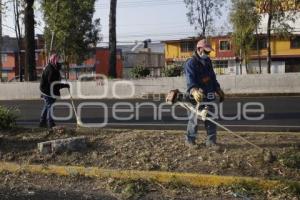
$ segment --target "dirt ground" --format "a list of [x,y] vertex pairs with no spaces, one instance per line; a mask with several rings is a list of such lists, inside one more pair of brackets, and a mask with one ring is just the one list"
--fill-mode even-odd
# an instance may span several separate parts
[[83,199],[98,199],[105,200],[128,199],[156,199],[166,199],[220,199],[220,197],[224,199],[233,199],[233,196],[229,192],[224,190],[224,195],[221,189],[210,190],[208,189],[199,189],[190,187],[171,185],[164,185],[156,183],[137,180],[138,181],[123,181],[111,179],[94,179],[82,177],[68,177],[46,176],[27,174],[19,174],[15,175],[8,173],[2,173],[0,176],[0,181],[3,183],[0,187],[0,199],[47,199],[51,200],[64,199],[72,199],[76,200]]
[[[227,133],[220,133],[218,139],[222,147],[221,151],[216,152],[205,147],[204,142],[205,137],[204,133],[200,133],[198,140],[199,146],[197,149],[189,149],[184,143],[183,131],[116,130],[105,129],[83,130],[76,130],[69,129],[62,134],[56,133],[48,134],[45,130],[37,129],[32,130],[28,129],[23,130],[21,129],[13,132],[2,132],[0,135],[0,160],[4,161],[37,164],[77,165],[84,166],[96,166],[106,168],[117,169],[155,170],[200,173],[222,175],[253,176],[271,178],[283,178],[287,179],[300,180],[300,134],[296,133],[241,133],[245,138],[261,147],[269,149],[276,155],[277,159],[272,163],[264,162],[263,157],[261,152]],[[39,154],[37,150],[37,143],[54,139],[71,137],[85,134],[88,138],[88,147],[84,151],[76,152],[63,152],[59,154],[43,155]]]
[[70,177],[60,177],[53,175],[36,175],[24,173],[14,174],[3,172],[0,175],[0,200],[39,200],[43,199],[52,200],[124,200],[210,200],[248,200],[253,199],[266,200],[297,200],[299,193],[296,193],[294,188],[274,188],[273,190],[263,191],[254,185],[249,184],[239,184],[226,187],[208,188],[197,188],[174,182],[167,184],[159,184],[161,183],[139,180],[127,180],[105,179],[95,179],[78,176]]
[[[204,133],[200,132],[198,140],[198,149],[189,149],[184,143],[184,131],[165,131],[105,129],[68,129],[62,133],[55,132],[50,134],[44,129],[17,129],[13,131],[0,131],[0,161],[35,164],[77,165],[82,166],[97,166],[101,168],[169,171],[225,175],[262,177],[272,179],[300,181],[300,133],[239,133],[246,139],[262,147],[270,150],[277,158],[272,162],[265,162],[261,152],[227,133],[221,131],[217,139],[222,147],[221,151],[214,151],[205,147],[204,143],[205,137]],[[78,196],[73,188],[78,188],[79,193],[86,188],[91,188],[88,184],[98,185],[97,180],[83,179],[77,183],[73,183],[74,178],[44,177],[37,177],[26,174],[15,175],[3,173],[0,176],[0,182],[7,180],[7,184],[1,185],[0,199],[5,199],[6,191],[12,191],[9,185],[16,185],[17,194],[22,195],[14,199],[22,199],[23,190],[30,191],[17,181],[23,176],[27,176],[23,181],[33,182],[36,186],[45,184],[45,187],[33,187],[35,192],[32,199],[40,199],[33,197],[48,193],[55,199],[63,199],[64,195],[69,197],[74,195],[81,199],[99,199],[99,195],[104,195],[102,199],[115,199],[123,198],[122,190],[131,190],[127,182],[121,191],[121,195],[108,188],[106,179],[98,191],[92,191],[84,196]],[[70,137],[84,135],[88,137],[88,145],[85,150],[78,152],[63,152],[58,154],[44,155],[39,154],[37,150],[37,143],[54,139]],[[172,188],[168,189],[156,183],[144,183],[148,194],[154,196],[161,193],[165,195],[163,199],[193,199],[206,198],[200,190],[189,188],[177,189],[174,195]],[[204,189],[204,194],[208,194],[207,199],[231,199],[237,199],[221,188],[208,192]],[[47,190],[48,178],[53,186],[53,192]],[[182,193],[181,198],[176,198],[176,192]],[[294,191],[299,195],[298,185]],[[276,199],[294,199],[285,197]],[[135,191],[135,186],[139,184],[132,183]],[[144,200],[149,198],[143,195]],[[35,182],[41,180],[41,184]],[[56,189],[61,189],[58,193]]]

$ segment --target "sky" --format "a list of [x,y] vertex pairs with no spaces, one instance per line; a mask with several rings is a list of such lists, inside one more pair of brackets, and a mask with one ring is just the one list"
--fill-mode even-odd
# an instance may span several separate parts
[[[177,39],[195,36],[197,33],[189,23],[186,15],[187,11],[183,0],[118,0],[117,15],[117,39],[119,43],[124,43],[138,41],[142,41],[146,39],[151,39],[153,42],[163,40]],[[109,9],[109,4],[110,0],[97,0],[95,6],[96,11],[94,17],[95,18],[101,18],[101,33],[103,38],[101,45],[107,44],[108,40]],[[14,36],[14,30],[8,27],[14,27],[12,11],[10,9],[3,18],[3,35],[7,35]],[[228,6],[222,9],[223,17],[217,20],[215,28],[218,34],[221,27],[228,24]],[[36,28],[36,33],[42,33],[43,28],[42,13],[37,9],[35,13],[39,25]]]

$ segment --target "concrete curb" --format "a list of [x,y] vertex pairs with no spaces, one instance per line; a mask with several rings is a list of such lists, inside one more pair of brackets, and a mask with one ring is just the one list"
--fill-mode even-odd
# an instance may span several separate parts
[[202,187],[216,187],[221,185],[226,186],[242,182],[248,182],[255,183],[262,188],[267,190],[268,189],[273,188],[282,184],[278,181],[272,180],[267,180],[259,178],[246,177],[224,176],[208,175],[189,173],[166,172],[154,171],[121,170],[103,169],[95,167],[67,166],[60,166],[50,165],[46,166],[40,165],[32,165],[20,164],[4,162],[0,162],[0,172],[7,171],[12,173],[25,172],[39,174],[53,174],[61,176],[77,176],[77,175],[95,178],[106,178],[129,179],[141,179],[155,181],[163,183],[173,183],[171,182],[186,184],[191,186]]
[[60,139],[52,140],[44,142],[38,143],[38,151],[42,154],[47,154],[59,152],[66,150],[73,151],[81,150],[86,148],[86,139],[88,139],[84,136],[81,136],[77,137],[73,137],[64,139]]
[[[240,97],[272,97],[276,96],[282,97],[299,96],[300,96],[300,93],[225,93],[226,97],[233,97],[231,98]],[[156,93],[158,94],[152,93],[148,93],[150,94],[146,94],[143,96],[139,98],[143,98],[156,99],[158,98],[165,99],[166,95],[165,93]],[[182,91],[180,92],[184,92],[186,91]]]
[[[300,93],[226,93],[226,98],[245,98],[250,97],[248,98],[255,97],[299,97],[300,95]],[[156,94],[150,93],[148,94],[144,94],[139,96],[135,96],[132,98],[125,98],[125,100],[135,99],[144,100],[152,100],[156,101],[160,100],[164,101],[165,99],[166,93],[158,93]],[[30,101],[43,100],[39,97],[33,97],[31,98],[25,98],[21,99],[17,98],[1,99],[0,98],[0,102],[3,101],[15,100],[16,101],[20,100],[25,101]],[[116,100],[116,98],[113,98],[109,97],[107,98],[103,98],[102,101],[103,99],[108,100]],[[73,97],[74,100],[86,100],[77,97]],[[70,100],[67,98],[61,98],[63,99],[58,99],[61,100]],[[96,100],[100,100],[100,99],[96,99]]]

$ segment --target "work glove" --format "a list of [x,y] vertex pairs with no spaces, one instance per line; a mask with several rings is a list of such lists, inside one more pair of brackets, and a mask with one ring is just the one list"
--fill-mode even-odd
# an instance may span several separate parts
[[198,88],[193,88],[191,91],[191,95],[192,93],[193,97],[197,103],[201,103],[201,102],[203,98],[203,94]]
[[217,91],[217,95],[218,94],[220,98],[220,102],[223,102],[225,99],[225,94],[222,89],[218,89]]
[[170,104],[174,104],[178,99],[178,97],[179,93],[180,93],[178,89],[174,89],[176,90],[171,90],[166,96],[166,103]]

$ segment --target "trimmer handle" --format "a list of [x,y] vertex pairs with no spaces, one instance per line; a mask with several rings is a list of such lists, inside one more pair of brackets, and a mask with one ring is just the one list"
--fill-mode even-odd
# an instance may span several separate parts
[[208,106],[206,106],[200,111],[201,119],[204,121],[206,121],[207,116],[208,112]]

